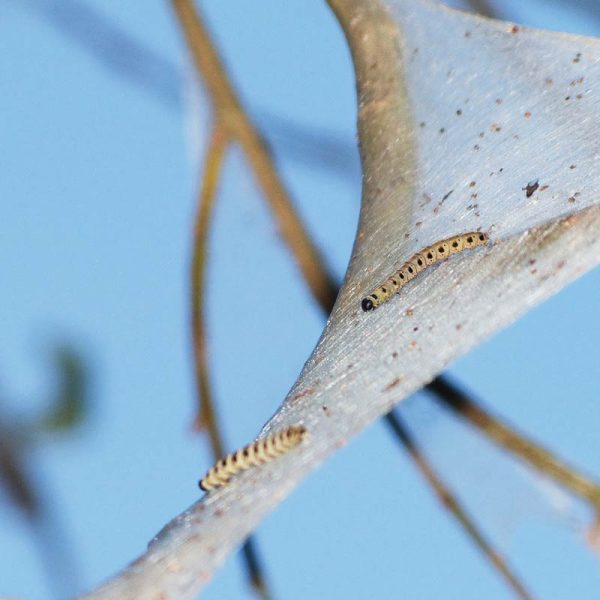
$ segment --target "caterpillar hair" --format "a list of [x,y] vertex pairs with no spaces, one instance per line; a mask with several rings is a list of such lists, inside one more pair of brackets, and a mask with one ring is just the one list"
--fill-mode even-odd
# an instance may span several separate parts
[[202,490],[206,491],[226,485],[232,477],[237,473],[273,460],[301,443],[308,433],[304,426],[291,426],[258,440],[226,456],[214,465],[199,482],[199,486]]
[[369,295],[362,299],[361,306],[364,312],[373,310],[386,301],[416,276],[420,272],[430,266],[464,250],[488,244],[490,239],[487,234],[479,232],[469,232],[464,234],[454,236],[437,242],[421,250],[411,258],[397,271],[387,279]]

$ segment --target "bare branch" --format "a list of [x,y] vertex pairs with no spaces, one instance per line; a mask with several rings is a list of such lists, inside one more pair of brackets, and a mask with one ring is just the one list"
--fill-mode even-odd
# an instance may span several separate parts
[[584,475],[555,456],[552,452],[533,442],[491,414],[481,406],[473,401],[471,397],[447,379],[438,378],[426,389],[444,406],[450,409],[510,453],[521,459],[544,475],[553,479],[568,489],[586,499],[600,515],[600,485],[588,477]]
[[422,474],[429,484],[444,508],[459,522],[466,534],[491,564],[498,572],[519,598],[523,600],[533,600],[531,596],[520,581],[511,571],[506,561],[493,547],[479,530],[474,520],[470,517],[457,498],[448,488],[429,463],[427,459],[411,436],[406,426],[395,409],[387,414],[385,419],[396,438],[400,440]]
[[272,595],[265,579],[263,566],[259,558],[254,537],[250,536],[244,543],[241,550],[248,570],[249,579],[254,592],[263,600],[272,600]]
[[191,315],[196,378],[198,389],[197,397],[198,405],[195,426],[199,429],[206,428],[211,444],[213,454],[216,459],[223,456],[225,452],[216,418],[212,396],[209,374],[206,329],[204,321],[204,300],[205,270],[207,250],[206,250],[213,206],[223,158],[229,140],[218,122],[211,136],[206,154],[203,170],[194,230],[194,239],[191,269]]
[[272,159],[264,142],[259,133],[249,119],[225,74],[225,71],[201,19],[196,12],[190,0],[171,0],[178,17],[197,68],[202,77],[212,101],[216,115],[221,120],[229,135],[240,144],[250,164],[277,221],[281,235],[293,252],[299,267],[313,294],[331,307],[335,299],[336,286],[331,276],[320,266],[324,264],[310,238],[303,228],[289,200],[289,195],[274,166]]

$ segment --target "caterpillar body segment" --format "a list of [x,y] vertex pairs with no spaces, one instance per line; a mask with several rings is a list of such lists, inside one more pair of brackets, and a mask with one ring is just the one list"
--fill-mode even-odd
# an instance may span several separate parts
[[387,279],[369,295],[362,299],[361,304],[362,310],[366,312],[373,310],[386,301],[422,271],[428,267],[464,250],[488,244],[490,239],[486,233],[476,232],[469,232],[464,234],[454,236],[437,242],[421,250],[411,258],[397,271]]
[[302,426],[291,426],[258,440],[228,455],[216,463],[199,482],[199,486],[202,490],[207,491],[226,485],[235,474],[270,461],[285,453],[301,443],[307,437],[307,430]]
[[419,253],[427,267],[433,264],[437,261],[437,253],[432,249],[428,247]]
[[438,262],[450,256],[451,252],[450,253],[451,245],[446,241],[441,241],[435,245],[435,251]]

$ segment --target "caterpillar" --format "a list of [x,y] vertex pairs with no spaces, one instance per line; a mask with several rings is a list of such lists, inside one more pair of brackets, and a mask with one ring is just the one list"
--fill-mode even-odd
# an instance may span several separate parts
[[301,443],[308,433],[304,426],[291,426],[274,433],[242,448],[220,460],[213,466],[199,482],[200,489],[206,491],[226,485],[232,477],[239,472],[270,461],[285,453]]
[[490,239],[487,234],[479,232],[469,232],[464,234],[458,235],[439,241],[434,244],[423,249],[410,258],[403,266],[386,280],[370,294],[362,299],[361,304],[362,310],[366,312],[373,310],[386,301],[410,281],[420,272],[430,266],[464,250],[488,244]]

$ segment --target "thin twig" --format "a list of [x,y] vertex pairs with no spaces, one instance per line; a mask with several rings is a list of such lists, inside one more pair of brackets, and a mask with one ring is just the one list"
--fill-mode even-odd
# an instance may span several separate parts
[[199,429],[206,428],[210,439],[213,455],[217,459],[224,455],[224,448],[217,422],[212,399],[207,356],[207,338],[204,320],[205,272],[208,233],[210,225],[214,201],[222,163],[228,143],[228,138],[219,123],[214,128],[205,156],[194,228],[194,237],[191,270],[191,305],[192,327],[196,379],[198,387],[198,408],[194,425]]
[[249,536],[242,547],[242,551],[248,572],[250,582],[256,594],[263,600],[271,600],[272,596],[266,582],[261,561],[259,560],[254,537]]
[[[215,462],[225,454],[224,446],[215,411],[208,365],[207,339],[205,321],[205,272],[208,240],[214,203],[224,157],[230,140],[221,123],[217,120],[208,145],[204,162],[195,221],[191,276],[191,309],[194,357],[197,388],[197,414],[195,420],[196,429],[206,429],[210,441],[213,457]],[[242,548],[242,554],[251,586],[262,600],[270,600],[271,597],[253,539],[249,536]]]
[[433,469],[411,436],[406,426],[398,415],[396,410],[392,410],[386,415],[385,420],[395,435],[402,443],[424,477],[430,485],[443,506],[455,517],[472,541],[501,575],[521,600],[532,600],[532,596],[527,591],[519,580],[512,572],[504,559],[485,538],[467,512],[461,505],[457,498],[449,489]]
[[303,227],[289,199],[289,195],[275,167],[266,145],[243,108],[227,76],[217,52],[203,23],[190,0],[171,0],[178,17],[197,68],[203,79],[212,102],[217,117],[222,120],[228,134],[240,144],[268,201],[277,223],[282,237],[289,247],[313,295],[319,299],[319,303],[328,305],[330,310],[336,297],[336,286],[333,279],[325,269],[319,253]]
[[502,447],[523,460],[543,474],[554,479],[565,487],[588,500],[598,514],[600,511],[600,485],[591,479],[565,463],[548,450],[530,440],[487,412],[468,395],[446,378],[438,377],[427,388],[434,398],[463,418]]

